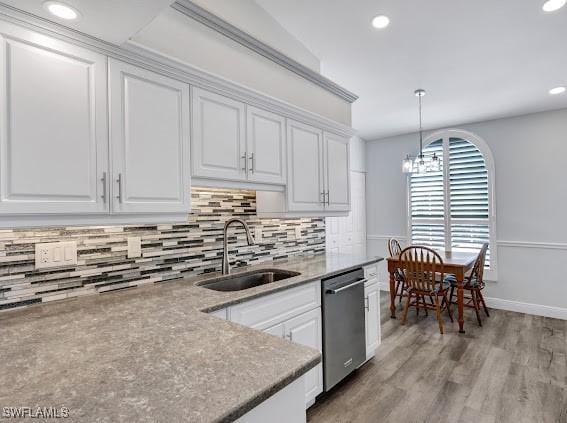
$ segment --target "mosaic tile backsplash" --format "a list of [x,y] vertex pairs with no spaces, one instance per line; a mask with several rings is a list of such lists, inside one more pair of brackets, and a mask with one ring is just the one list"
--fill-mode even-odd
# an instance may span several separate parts
[[[192,188],[192,211],[186,223],[176,224],[70,227],[0,230],[0,310],[22,307],[41,302],[46,302],[134,287],[220,270],[222,253],[222,233],[225,220],[231,217],[239,217],[247,221],[253,234],[256,227],[262,226],[262,240],[252,246],[247,245],[244,230],[237,225],[229,230],[229,250],[231,265],[238,266],[295,255],[325,253],[325,224],[323,218],[281,219],[259,219],[256,215],[256,197],[253,191]],[[77,241],[78,264],[72,268],[35,269],[35,243],[65,241]],[[131,236],[139,236],[142,240],[142,257],[127,259],[127,239]],[[301,230],[301,237],[296,239],[296,227]]]

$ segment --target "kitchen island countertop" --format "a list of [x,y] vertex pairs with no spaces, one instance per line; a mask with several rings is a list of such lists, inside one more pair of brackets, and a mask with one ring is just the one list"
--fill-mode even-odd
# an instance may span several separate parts
[[69,300],[0,313],[0,371],[3,381],[0,391],[0,407],[67,407],[71,416],[65,421],[87,421],[108,422],[123,421],[174,422],[178,421],[207,422],[233,421],[250,410],[318,364],[321,359],[320,352],[207,314],[212,311],[379,261],[376,257],[335,254],[303,256],[283,261],[269,262],[232,270],[236,273],[263,268],[274,268],[301,272],[298,276],[237,292],[218,292],[198,286],[201,282],[219,277],[217,272],[121,291]]

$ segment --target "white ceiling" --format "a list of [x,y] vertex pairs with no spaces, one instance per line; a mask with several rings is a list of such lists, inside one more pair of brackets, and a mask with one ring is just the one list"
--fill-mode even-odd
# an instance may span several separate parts
[[43,8],[44,0],[0,0],[0,2],[61,24],[112,43],[120,45],[145,26],[162,10],[172,4],[175,0],[63,0],[61,1],[80,10],[81,18],[76,21],[66,21],[53,16]]
[[[551,87],[567,84],[567,6],[555,13],[546,13],[541,10],[542,0],[333,0],[256,0],[261,5],[320,59],[323,74],[361,97],[353,104],[353,125],[364,139],[370,140],[417,130],[417,101],[412,92],[417,88],[427,89],[427,95],[424,99],[424,126],[430,129],[489,119],[567,107],[567,93],[553,97],[547,93]],[[391,18],[390,27],[376,31],[369,22],[377,14],[385,14]]]

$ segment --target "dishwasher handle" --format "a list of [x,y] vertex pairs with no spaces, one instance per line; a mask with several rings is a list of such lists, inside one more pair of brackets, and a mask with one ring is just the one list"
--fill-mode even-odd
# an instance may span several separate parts
[[326,294],[337,294],[348,289],[361,284],[367,282],[367,278],[363,278],[356,281],[346,285],[339,287],[341,288],[335,289],[330,289],[326,290]]

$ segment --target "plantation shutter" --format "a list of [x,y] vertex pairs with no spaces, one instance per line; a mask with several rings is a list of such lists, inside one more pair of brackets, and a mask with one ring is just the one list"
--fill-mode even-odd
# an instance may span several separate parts
[[[424,245],[439,248],[445,248],[445,226],[444,219],[445,211],[444,184],[443,171],[423,174],[412,174],[410,184],[410,200],[412,225],[411,226],[411,237],[414,244]],[[424,148],[424,152],[427,156],[436,153],[443,163],[443,140],[440,139],[431,143]]]
[[[475,145],[461,138],[445,138],[434,141],[424,148],[424,153],[429,156],[434,152],[441,158],[442,170],[434,173],[414,174],[410,175],[411,240],[413,244],[429,246],[435,248],[445,248],[455,251],[463,251],[478,252],[484,242],[489,242],[490,236],[488,173],[483,155]],[[489,253],[486,261],[488,266],[490,262]],[[442,156],[448,152],[448,159]],[[446,165],[449,169],[443,169]]]

